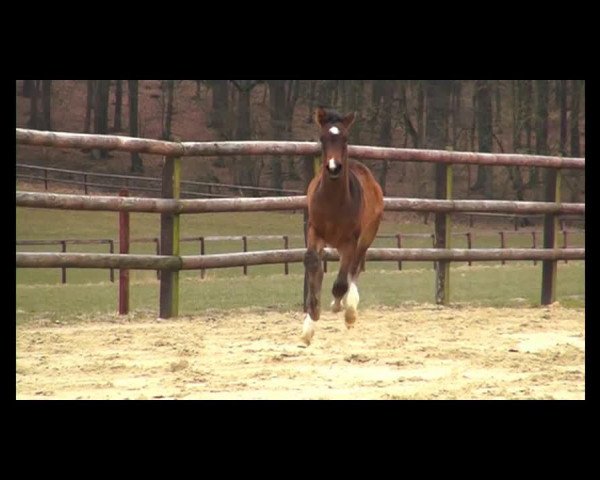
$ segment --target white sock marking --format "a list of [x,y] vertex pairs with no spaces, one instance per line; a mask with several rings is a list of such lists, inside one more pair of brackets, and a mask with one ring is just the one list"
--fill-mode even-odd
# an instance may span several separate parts
[[349,288],[347,294],[346,293],[345,305],[347,309],[352,309],[356,310],[358,306],[360,297],[359,298],[359,293],[356,285],[354,282],[350,282]]
[[306,345],[310,345],[313,336],[315,331],[314,322],[308,313],[304,319],[303,328],[303,332],[301,338]]

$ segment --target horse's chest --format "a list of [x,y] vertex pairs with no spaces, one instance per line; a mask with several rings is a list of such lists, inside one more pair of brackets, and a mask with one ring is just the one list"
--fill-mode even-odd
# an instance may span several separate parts
[[357,238],[360,233],[360,223],[359,212],[354,209],[335,209],[319,208],[311,212],[311,223],[321,237],[331,246],[335,246],[352,238]]

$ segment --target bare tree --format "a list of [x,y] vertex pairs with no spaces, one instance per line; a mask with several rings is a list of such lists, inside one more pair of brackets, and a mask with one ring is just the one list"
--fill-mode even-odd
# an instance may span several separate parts
[[[519,80],[512,80],[511,85],[512,115],[513,131],[513,151],[517,153],[521,152],[521,134],[523,127],[523,112],[522,108],[523,88],[523,82]],[[509,166],[508,169],[509,178],[515,191],[517,199],[521,201],[525,199],[524,194],[525,187],[523,181],[521,171],[518,166]]]
[[[233,85],[238,89],[238,98],[235,137],[236,140],[251,140],[250,101],[252,89],[260,82],[257,80],[232,80]],[[249,157],[235,160],[233,164],[234,169],[233,174],[239,184],[244,185],[258,185],[258,177],[257,172],[258,168],[258,159]]]
[[[381,94],[382,101],[381,110],[381,123],[379,141],[379,145],[382,146],[388,147],[392,145],[392,111],[394,91],[394,82],[391,80],[383,80]],[[380,172],[379,181],[385,196],[386,192],[386,185],[388,170],[388,162],[387,160],[380,163],[382,164]]]
[[567,154],[567,133],[568,129],[567,118],[567,80],[560,80],[557,85],[559,89],[560,111],[560,138],[559,149],[561,155],[566,156]]
[[[173,104],[174,102],[174,88],[175,80],[167,80],[162,82],[163,87],[162,91],[163,105],[163,126],[162,137],[165,141],[171,139],[172,129]],[[166,101],[164,100],[166,95]],[[166,108],[164,107],[166,102]]]
[[209,119],[208,126],[215,129],[217,132],[219,140],[229,140],[232,138],[231,131],[231,127],[229,119],[229,82],[226,80],[210,80],[206,82],[212,90],[212,101]]
[[[269,89],[269,98],[271,125],[271,134],[273,139],[278,140],[291,139],[293,114],[296,103],[299,96],[299,81],[295,80],[269,80],[267,82]],[[272,182],[272,187],[281,189],[283,186],[282,165],[283,159],[280,157],[273,157],[271,162]],[[288,171],[294,165],[288,165]]]
[[35,88],[35,80],[23,80],[22,89],[22,95],[27,98],[31,98]]
[[42,111],[43,115],[41,128],[45,130],[52,130],[51,113],[51,98],[52,80],[42,80]]
[[532,147],[533,115],[533,80],[523,80],[524,91],[524,95],[523,99],[524,105],[524,125],[526,136],[526,153],[533,153]]
[[[138,80],[128,80],[129,113],[129,132],[131,137],[138,137]],[[138,152],[131,152],[131,172],[138,173],[142,173],[144,169],[143,166],[143,162]]]
[[[478,143],[480,152],[492,152],[493,127],[492,116],[492,95],[490,81],[486,80],[476,80],[475,85],[476,107],[475,111],[477,130]],[[476,183],[472,188],[473,190],[482,189],[486,198],[492,198],[493,172],[492,168],[480,165],[477,170],[477,178]]]
[[27,124],[29,128],[36,129],[38,128],[39,119],[38,118],[38,101],[40,85],[40,80],[34,80],[33,88],[30,92],[30,116],[29,120]]
[[[94,117],[94,132],[97,134],[108,134],[108,108],[110,80],[96,80],[95,85],[96,89],[95,94]],[[98,159],[104,159],[109,157],[107,150],[103,149],[92,149],[92,157]]]
[[94,80],[87,80],[87,95],[86,110],[84,122],[84,133],[91,133],[91,113],[94,107],[95,82]]
[[579,116],[580,106],[581,80],[571,80],[571,122],[571,156],[576,157],[580,157],[580,149]]
[[122,128],[122,101],[123,93],[122,80],[115,80],[115,102],[114,121],[114,125],[113,129],[117,132],[120,132]]
[[[535,80],[536,103],[535,126],[535,134],[536,140],[535,153],[542,155],[548,155],[548,110],[549,88],[549,80]],[[539,169],[531,166],[530,171],[529,185],[534,188],[540,183],[539,176]]]

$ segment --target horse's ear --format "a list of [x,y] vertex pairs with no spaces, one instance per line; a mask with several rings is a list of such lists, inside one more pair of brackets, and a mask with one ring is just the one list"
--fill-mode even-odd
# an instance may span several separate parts
[[353,111],[345,116],[342,120],[342,123],[346,129],[349,129],[355,120],[356,114],[357,113]]
[[325,122],[326,112],[324,108],[320,106],[316,108],[315,115],[315,120],[317,124],[321,127],[323,126]]

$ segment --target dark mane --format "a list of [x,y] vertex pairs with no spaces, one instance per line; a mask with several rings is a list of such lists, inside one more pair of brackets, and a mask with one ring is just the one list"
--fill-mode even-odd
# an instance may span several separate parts
[[325,110],[325,115],[323,119],[323,123],[325,124],[334,123],[340,123],[343,119],[343,115],[340,114],[340,113],[333,109],[329,109],[324,107],[320,107]]

